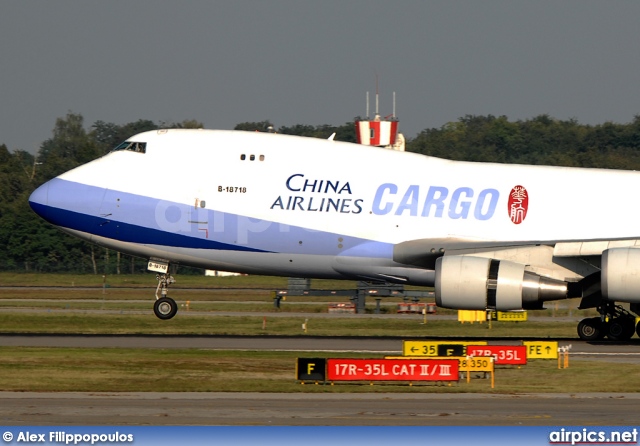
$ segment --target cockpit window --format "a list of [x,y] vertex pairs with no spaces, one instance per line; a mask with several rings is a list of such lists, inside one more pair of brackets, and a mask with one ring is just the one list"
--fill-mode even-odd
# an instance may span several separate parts
[[112,152],[119,151],[130,151],[138,153],[146,153],[146,143],[142,142],[125,141],[112,150]]

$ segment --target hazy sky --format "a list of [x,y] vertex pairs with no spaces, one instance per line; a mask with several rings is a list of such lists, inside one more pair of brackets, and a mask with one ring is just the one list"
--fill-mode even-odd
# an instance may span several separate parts
[[122,124],[140,119],[170,122],[196,118],[208,128],[230,129],[239,122],[270,120],[277,126],[300,124],[343,124],[365,113],[365,93],[370,90],[373,113],[376,74],[379,80],[381,115],[392,113],[392,94],[395,90],[401,131],[412,138],[425,128],[438,127],[467,114],[507,116],[511,121],[547,114],[559,119],[577,119],[580,123],[630,122],[640,111],[640,1],[446,0],[441,1],[313,0],[242,0],[20,1],[0,0],[0,144],[34,152],[51,134],[56,119],[70,111],[83,115],[87,129],[97,120]]

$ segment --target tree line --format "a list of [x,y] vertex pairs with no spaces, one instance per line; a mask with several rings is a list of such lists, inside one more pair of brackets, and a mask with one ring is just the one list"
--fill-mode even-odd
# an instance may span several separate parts
[[64,172],[102,156],[135,133],[162,128],[201,128],[203,124],[190,119],[179,123],[155,123],[149,120],[140,120],[122,125],[97,121],[87,131],[82,115],[69,113],[64,117],[56,120],[52,133],[52,137],[43,142],[36,155],[20,150],[11,153],[5,145],[0,145],[0,271],[51,272],[75,272],[99,274],[114,274],[143,272],[147,262],[95,246],[62,233],[35,215],[28,205],[28,197],[38,186]]
[[[94,246],[62,233],[43,221],[32,212],[28,204],[28,197],[38,186],[66,171],[104,155],[120,143],[136,133],[163,128],[202,128],[203,124],[195,120],[169,123],[140,120],[122,125],[97,121],[87,129],[81,114],[70,113],[56,120],[51,137],[43,142],[35,155],[22,150],[10,151],[4,144],[0,146],[0,271],[55,272],[74,272],[100,274],[122,274],[143,272],[146,268],[146,261]],[[574,120],[556,120],[545,114],[526,120],[511,121],[506,117],[468,115],[440,127],[425,129],[414,137],[406,137],[406,150],[453,160],[640,170],[640,115],[627,124],[607,123],[597,125],[583,125]],[[238,123],[235,130],[266,131],[325,139],[336,132],[335,140],[355,142],[355,129],[352,121],[340,126],[324,125],[301,125],[274,127],[270,121]]]

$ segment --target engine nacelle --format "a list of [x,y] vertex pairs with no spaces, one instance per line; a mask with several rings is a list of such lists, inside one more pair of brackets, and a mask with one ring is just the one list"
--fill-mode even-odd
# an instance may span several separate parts
[[605,250],[602,254],[601,288],[603,297],[609,300],[633,303],[640,303],[640,249],[636,248],[614,248]]
[[473,310],[494,309],[504,311],[526,309],[541,309],[544,301],[563,299],[567,298],[568,286],[566,282],[547,278],[525,271],[525,265],[508,261],[468,256],[444,256],[436,260],[435,292],[437,305],[446,308]]

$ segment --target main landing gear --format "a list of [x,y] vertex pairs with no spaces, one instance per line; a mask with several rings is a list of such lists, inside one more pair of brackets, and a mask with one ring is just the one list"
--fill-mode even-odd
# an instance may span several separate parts
[[606,302],[597,307],[600,316],[596,317],[583,319],[578,325],[577,329],[579,337],[583,340],[589,341],[600,340],[606,337],[611,340],[618,341],[625,341],[630,339],[636,331],[640,337],[640,324],[636,325],[636,320],[635,316],[620,306],[612,302]]
[[[176,314],[178,310],[177,303],[171,298],[167,296],[168,286],[174,283],[175,279],[168,273],[156,274],[156,280],[158,280],[158,285],[156,291],[156,301],[154,304],[154,313],[159,319],[166,320],[173,318]],[[160,291],[162,297],[158,297],[158,293]]]

